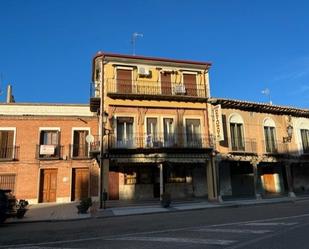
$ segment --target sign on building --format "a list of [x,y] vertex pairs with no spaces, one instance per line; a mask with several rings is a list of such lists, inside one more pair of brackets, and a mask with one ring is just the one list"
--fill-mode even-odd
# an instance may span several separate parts
[[223,141],[224,139],[223,127],[222,122],[221,105],[217,105],[213,107],[215,123],[215,134],[217,141]]
[[40,145],[40,155],[53,155],[55,152],[55,145]]

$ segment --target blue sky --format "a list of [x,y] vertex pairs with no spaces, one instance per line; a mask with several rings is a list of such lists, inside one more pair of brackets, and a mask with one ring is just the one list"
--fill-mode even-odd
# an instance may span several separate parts
[[[2,87],[3,92],[8,82],[12,83],[16,102],[40,102],[85,103],[89,102],[89,88],[91,80],[91,59],[98,50],[109,52],[132,54],[132,47],[130,42],[132,33],[137,31],[144,34],[144,38],[138,38],[136,46],[136,54],[140,55],[206,61],[211,61],[213,65],[210,72],[211,96],[262,102],[267,102],[268,98],[260,92],[266,88],[270,88],[272,100],[274,104],[309,108],[309,2],[298,0],[293,1],[281,0],[266,1],[228,0],[199,0],[156,0],[117,1],[73,0],[18,0],[0,0],[0,72],[2,76]],[[1,93],[0,101],[5,101],[5,94]]]

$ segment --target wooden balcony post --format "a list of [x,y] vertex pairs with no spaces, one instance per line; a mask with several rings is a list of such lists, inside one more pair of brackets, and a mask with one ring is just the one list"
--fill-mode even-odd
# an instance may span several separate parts
[[288,190],[288,196],[294,198],[292,197],[296,197],[295,192],[294,194],[293,184],[291,170],[291,163],[287,162],[286,164],[285,162],[285,167],[287,180]]
[[262,199],[261,194],[259,190],[258,173],[258,166],[259,162],[256,160],[254,159],[250,162],[253,168],[254,182],[254,191],[256,199],[258,200]]

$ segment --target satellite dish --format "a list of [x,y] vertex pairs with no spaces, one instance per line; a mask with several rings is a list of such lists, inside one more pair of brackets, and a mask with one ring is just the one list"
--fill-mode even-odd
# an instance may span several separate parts
[[94,136],[90,134],[86,136],[86,139],[87,143],[90,143],[94,142]]

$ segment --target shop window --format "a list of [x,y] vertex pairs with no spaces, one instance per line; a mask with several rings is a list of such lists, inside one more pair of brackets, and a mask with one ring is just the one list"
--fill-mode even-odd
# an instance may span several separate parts
[[137,172],[133,169],[126,169],[126,171],[124,175],[124,184],[127,185],[132,185],[137,183]]
[[185,166],[181,166],[177,165],[175,166],[171,166],[167,168],[167,173],[166,171],[167,177],[167,182],[170,183],[184,183],[188,182],[189,177],[190,179],[191,174],[186,168]]

